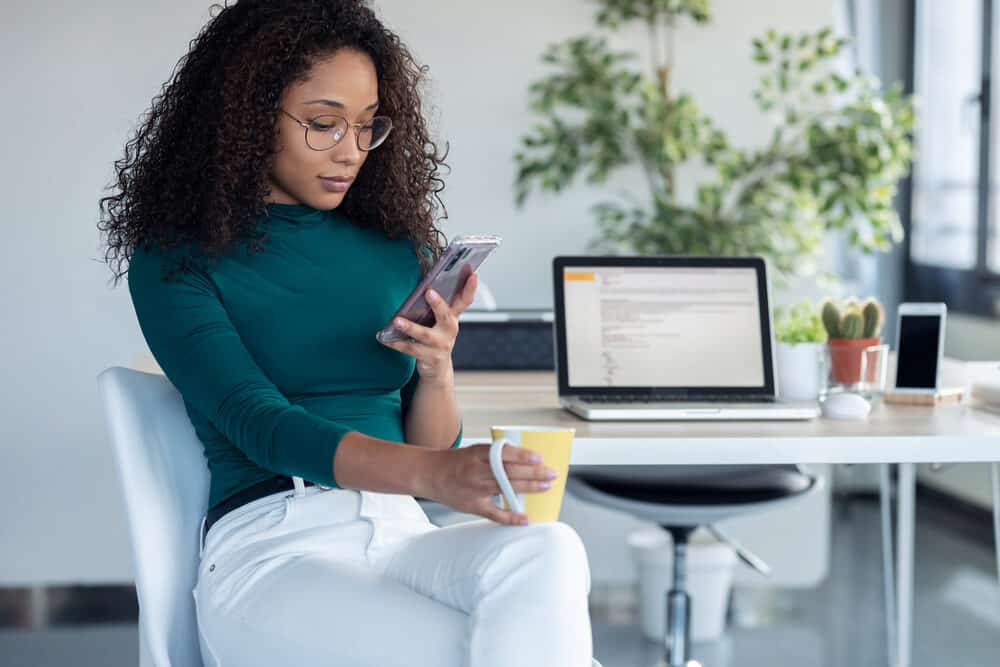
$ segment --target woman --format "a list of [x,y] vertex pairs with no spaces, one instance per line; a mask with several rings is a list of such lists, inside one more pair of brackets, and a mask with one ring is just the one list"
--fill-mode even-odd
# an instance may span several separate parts
[[[202,652],[207,665],[333,664],[338,665],[590,666],[592,647],[587,602],[591,575],[579,535],[562,523],[526,525],[526,517],[494,506],[499,488],[490,471],[487,444],[458,448],[462,432],[450,355],[458,330],[457,317],[473,300],[475,276],[451,304],[428,292],[437,320],[432,328],[404,322],[413,341],[381,345],[373,337],[443,249],[434,223],[443,159],[428,135],[419,97],[423,69],[362,0],[243,0],[220,10],[200,33],[117,163],[117,191],[100,202],[116,282],[126,273],[139,324],[154,356],[179,392],[204,449],[212,477],[195,598]],[[555,476],[526,450],[504,448],[503,463],[517,491],[538,492]],[[483,519],[442,528],[431,524],[413,496],[428,498]]]

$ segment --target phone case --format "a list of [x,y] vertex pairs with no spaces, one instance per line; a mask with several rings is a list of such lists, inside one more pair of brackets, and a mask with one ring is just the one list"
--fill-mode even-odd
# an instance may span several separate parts
[[434,312],[423,296],[427,289],[432,288],[449,303],[464,285],[469,276],[479,268],[486,259],[500,245],[501,237],[494,235],[464,235],[454,238],[428,273],[397,310],[388,324],[376,333],[376,339],[383,343],[401,340],[411,340],[408,336],[395,328],[392,322],[398,316],[425,326],[432,326],[435,321]]

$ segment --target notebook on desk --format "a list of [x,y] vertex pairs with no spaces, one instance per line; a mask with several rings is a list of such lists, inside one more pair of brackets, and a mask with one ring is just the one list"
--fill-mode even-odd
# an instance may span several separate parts
[[774,370],[774,347],[770,311],[769,284],[765,262],[759,258],[650,257],[561,257],[553,259],[556,360],[560,405],[587,420],[772,420],[811,419],[820,415],[817,403],[779,401]]

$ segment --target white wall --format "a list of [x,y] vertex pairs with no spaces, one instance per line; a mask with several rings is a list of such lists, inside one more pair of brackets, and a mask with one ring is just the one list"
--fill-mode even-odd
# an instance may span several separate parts
[[4,239],[0,281],[5,326],[0,327],[3,376],[0,392],[3,484],[0,505],[0,586],[28,582],[121,582],[132,577],[127,539],[105,426],[96,393],[96,374],[108,365],[125,365],[144,346],[125,286],[111,292],[106,283],[110,271],[98,260],[97,201],[121,152],[130,126],[150,103],[189,40],[208,17],[207,2],[132,3],[123,1],[95,4],[50,0],[30,3],[7,3],[0,29],[0,79],[5,83],[0,115],[4,149],[0,154],[0,179],[6,210],[2,220]]
[[[132,575],[125,524],[94,378],[104,367],[128,364],[145,349],[124,284],[110,291],[96,227],[98,200],[132,128],[208,16],[208,0],[178,0],[138,3],[115,0],[94,4],[51,0],[9,5],[0,29],[0,70],[6,89],[0,115],[5,150],[0,153],[0,181],[7,212],[2,222],[5,239],[0,288],[5,317],[0,336],[3,351],[0,435],[4,456],[0,502],[0,586],[33,583],[129,581]],[[590,29],[591,3],[580,0],[513,0],[497,2],[382,0],[382,14],[431,68],[440,134],[451,141],[451,173],[444,196],[450,212],[445,233],[495,232],[505,236],[505,245],[483,270],[502,307],[549,306],[551,256],[582,251],[593,230],[587,208],[610,193],[580,190],[532,201],[523,211],[513,208],[514,143],[531,120],[526,111],[526,83],[539,75],[538,57],[546,44]],[[678,87],[689,90],[737,142],[761,142],[768,133],[749,102],[754,72],[749,62],[749,38],[773,25],[783,30],[815,29],[831,20],[831,0],[716,0],[714,25],[706,28],[683,27],[678,40]],[[631,576],[620,552],[609,560],[597,554],[594,578]],[[617,40],[645,48],[645,36],[639,32]],[[629,526],[612,522],[608,534],[618,541]],[[622,177],[616,186],[635,184],[635,178]]]

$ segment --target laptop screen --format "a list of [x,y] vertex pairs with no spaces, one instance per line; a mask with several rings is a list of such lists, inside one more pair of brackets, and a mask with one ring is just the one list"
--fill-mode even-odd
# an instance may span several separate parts
[[761,322],[767,311],[760,302],[767,297],[759,282],[763,271],[755,265],[716,266],[590,265],[575,263],[558,267],[561,274],[562,298],[557,311],[561,318],[560,343],[564,351],[565,382],[569,389],[622,388],[690,389],[764,390],[773,383],[770,372],[769,323]]

